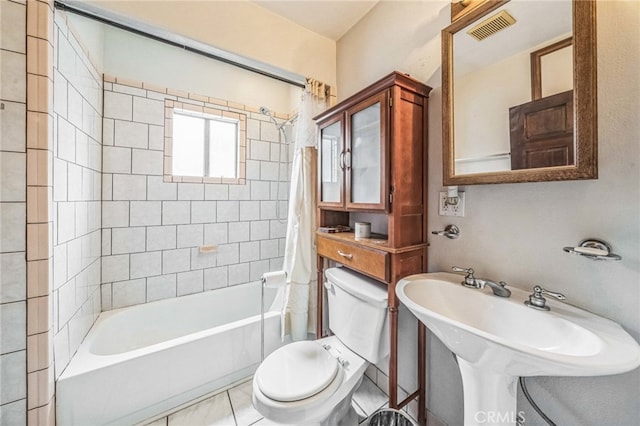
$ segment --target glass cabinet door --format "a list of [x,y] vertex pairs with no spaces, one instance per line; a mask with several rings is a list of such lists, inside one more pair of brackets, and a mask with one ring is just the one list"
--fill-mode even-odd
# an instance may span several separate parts
[[320,203],[327,204],[342,204],[343,180],[343,164],[344,158],[342,136],[341,121],[337,121],[319,130],[321,134],[320,141]]
[[387,107],[386,92],[375,97],[349,114],[349,143],[346,156],[346,168],[348,172],[348,182],[349,194],[348,203],[356,207],[374,209],[386,209],[385,183],[386,179],[385,150],[385,122]]

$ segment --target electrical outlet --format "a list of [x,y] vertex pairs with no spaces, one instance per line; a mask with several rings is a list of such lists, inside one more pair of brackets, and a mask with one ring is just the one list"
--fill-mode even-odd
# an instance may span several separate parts
[[439,193],[439,215],[444,216],[456,216],[463,217],[465,208],[465,192],[458,192],[458,203],[454,205],[455,204],[447,204],[448,193],[445,191]]

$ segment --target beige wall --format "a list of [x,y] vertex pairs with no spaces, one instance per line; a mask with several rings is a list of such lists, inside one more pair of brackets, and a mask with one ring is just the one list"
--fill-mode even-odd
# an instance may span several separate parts
[[[461,228],[462,239],[450,240],[434,236],[431,241],[429,270],[434,271],[448,270],[451,265],[475,267],[479,275],[507,281],[510,285],[526,289],[537,283],[566,294],[570,303],[619,322],[636,340],[640,340],[640,171],[640,126],[638,121],[640,97],[640,61],[634,53],[640,49],[640,2],[597,1],[598,43],[599,180],[586,181],[466,186],[466,216],[462,218],[440,217],[437,213],[437,192],[442,189],[441,144],[440,31],[449,21],[449,5],[446,1],[430,2],[381,2],[354,28],[338,42],[337,53],[339,94],[342,99],[394,69],[408,73],[435,88],[431,95],[429,167],[429,230],[437,230],[452,222]],[[640,371],[625,374],[591,378],[530,378],[529,391],[548,415],[558,424],[602,424],[633,425],[640,416],[640,399],[636,396],[640,383]],[[448,424],[462,424],[462,386],[457,368],[449,352],[435,339],[429,339],[429,409]],[[594,262],[564,253],[561,248],[591,236],[606,239],[623,258],[621,262]],[[543,424],[520,394],[518,408],[524,410],[527,425]]]
[[301,27],[248,1],[155,1],[92,1],[95,5],[203,42],[222,49],[262,61],[305,76],[318,79],[335,86],[335,71],[336,67],[335,42]]

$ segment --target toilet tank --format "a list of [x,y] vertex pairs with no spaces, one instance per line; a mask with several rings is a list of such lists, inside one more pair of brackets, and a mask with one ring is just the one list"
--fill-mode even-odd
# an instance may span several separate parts
[[389,337],[387,316],[388,294],[386,285],[346,268],[341,267],[325,269],[326,282],[324,284],[327,289],[329,325],[332,332],[351,350],[372,363],[376,363],[385,358],[389,352]]

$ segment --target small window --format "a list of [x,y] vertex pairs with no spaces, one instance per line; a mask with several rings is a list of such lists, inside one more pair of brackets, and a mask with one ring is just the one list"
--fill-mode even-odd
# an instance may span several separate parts
[[167,108],[165,131],[166,140],[165,149],[165,181],[219,183],[244,183],[244,158],[240,158],[245,146],[244,136],[246,116],[242,114],[185,104],[177,103]]

